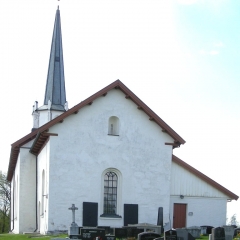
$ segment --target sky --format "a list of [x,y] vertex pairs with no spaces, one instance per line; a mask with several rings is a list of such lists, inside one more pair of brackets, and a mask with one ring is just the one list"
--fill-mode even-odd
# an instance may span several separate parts
[[[43,105],[54,20],[57,7],[59,5],[61,17],[66,90],[68,105],[72,107],[114,81],[119,79],[184,139],[186,143],[173,151],[175,155],[234,193],[240,196],[239,175],[238,169],[240,160],[239,153],[240,115],[240,0],[234,0],[86,0],[20,0],[0,1],[0,75],[1,83],[0,92],[1,112],[0,129],[2,136],[0,141],[1,151],[0,170],[7,173],[11,144],[30,132],[33,125],[32,115],[32,107],[35,101],[39,101],[39,106]],[[228,203],[228,221],[234,213],[240,223],[240,200]]]

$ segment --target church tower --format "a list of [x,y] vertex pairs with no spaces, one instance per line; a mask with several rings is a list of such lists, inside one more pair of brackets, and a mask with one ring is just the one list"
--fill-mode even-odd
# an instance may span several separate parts
[[46,123],[50,121],[64,112],[68,110],[68,107],[66,99],[65,83],[64,72],[63,53],[62,46],[62,41],[61,26],[60,13],[59,6],[56,12],[52,41],[49,63],[46,85],[44,101],[44,105],[38,108],[38,102],[36,101],[33,107],[33,114],[32,112],[33,120],[33,131]]

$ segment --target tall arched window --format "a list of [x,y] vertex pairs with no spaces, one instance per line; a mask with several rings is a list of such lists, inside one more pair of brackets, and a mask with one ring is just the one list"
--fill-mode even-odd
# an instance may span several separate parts
[[115,116],[113,116],[109,118],[108,127],[108,133],[109,135],[113,135],[118,136],[119,134],[119,118]]
[[113,215],[111,214],[116,214],[117,200],[117,186],[118,178],[115,172],[107,172],[104,177],[104,214],[108,214]]
[[101,217],[107,217],[120,218],[119,213],[121,213],[121,174],[118,170],[113,168],[109,168],[104,171],[102,177],[102,190],[103,196],[102,209],[103,215],[102,213]]

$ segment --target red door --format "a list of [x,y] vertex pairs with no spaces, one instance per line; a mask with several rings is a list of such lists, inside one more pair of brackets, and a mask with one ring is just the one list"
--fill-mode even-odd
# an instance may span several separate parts
[[173,228],[181,228],[186,227],[186,204],[184,204],[174,203],[173,221]]

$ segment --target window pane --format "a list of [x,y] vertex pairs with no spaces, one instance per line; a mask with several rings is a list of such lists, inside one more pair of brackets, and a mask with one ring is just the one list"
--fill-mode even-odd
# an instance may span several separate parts
[[112,172],[107,172],[104,177],[104,213],[107,214],[116,214],[117,198],[117,177],[116,173]]

